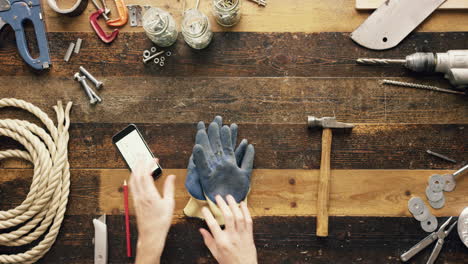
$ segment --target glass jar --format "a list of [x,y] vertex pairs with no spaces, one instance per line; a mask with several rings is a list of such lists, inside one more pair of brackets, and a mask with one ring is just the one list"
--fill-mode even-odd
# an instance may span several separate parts
[[157,45],[161,47],[166,47],[170,46],[176,42],[178,34],[177,27],[174,18],[166,11],[162,9],[152,7],[146,11],[142,19],[142,24],[147,36]]
[[196,9],[190,9],[185,11],[182,24],[182,33],[187,44],[191,47],[195,49],[202,49],[208,46],[212,40],[213,34],[211,30],[211,26],[208,19],[206,15]]
[[218,24],[225,27],[229,27],[233,26],[239,22],[241,17],[241,13],[240,9],[241,5],[241,0],[213,0],[213,14],[215,17]]

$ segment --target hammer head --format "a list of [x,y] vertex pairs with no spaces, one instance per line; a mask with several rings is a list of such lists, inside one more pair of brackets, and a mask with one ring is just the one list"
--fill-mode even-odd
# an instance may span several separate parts
[[355,126],[352,124],[344,123],[336,121],[336,117],[325,117],[319,118],[312,116],[308,116],[308,127],[311,128],[315,127],[328,128],[336,129],[337,128],[352,128]]

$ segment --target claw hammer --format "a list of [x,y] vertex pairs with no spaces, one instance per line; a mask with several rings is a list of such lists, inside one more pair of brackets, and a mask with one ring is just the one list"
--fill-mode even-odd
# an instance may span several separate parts
[[332,129],[354,128],[354,125],[336,121],[336,117],[325,117],[319,118],[312,116],[308,116],[308,127],[311,128],[318,127],[323,128],[322,136],[321,157],[320,174],[319,179],[317,203],[317,218],[316,235],[320,237],[328,237],[328,207],[330,187],[330,163],[331,153],[332,133]]

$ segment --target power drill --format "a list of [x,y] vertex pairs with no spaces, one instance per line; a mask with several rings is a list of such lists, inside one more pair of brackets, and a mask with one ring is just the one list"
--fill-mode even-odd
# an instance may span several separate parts
[[444,73],[444,77],[449,80],[453,86],[459,89],[468,88],[468,50],[452,50],[445,53],[424,53],[420,52],[409,55],[404,59],[383,59],[361,58],[357,60],[357,63],[368,65],[382,65],[397,64],[402,65],[411,70],[417,72],[437,72]]

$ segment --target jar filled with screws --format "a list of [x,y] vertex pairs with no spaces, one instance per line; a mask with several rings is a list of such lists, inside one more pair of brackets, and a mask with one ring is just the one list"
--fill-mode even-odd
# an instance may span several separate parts
[[187,44],[191,47],[195,49],[202,49],[208,46],[212,40],[213,34],[211,30],[211,26],[207,17],[203,13],[196,9],[190,9],[185,11],[183,20],[182,25],[182,33]]
[[240,9],[241,5],[241,0],[213,0],[213,13],[215,17],[218,24],[225,27],[229,27],[233,26],[239,22],[241,17],[241,13]]
[[142,19],[142,24],[147,36],[157,45],[161,47],[166,47],[170,46],[175,43],[177,39],[178,33],[175,21],[173,17],[166,11],[159,8],[154,8],[152,7],[146,11]]

